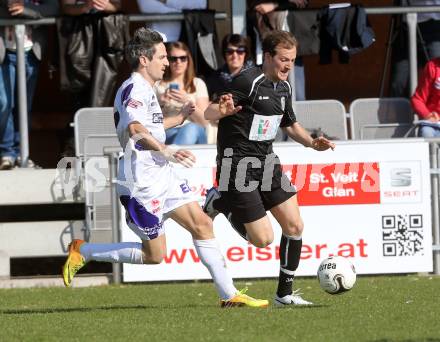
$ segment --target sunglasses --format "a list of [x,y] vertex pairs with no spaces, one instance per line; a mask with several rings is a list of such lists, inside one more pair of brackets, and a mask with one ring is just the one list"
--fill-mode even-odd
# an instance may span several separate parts
[[242,55],[246,53],[246,48],[244,47],[238,47],[237,49],[231,48],[226,48],[224,52],[228,55],[233,55],[231,54],[237,53],[238,55]]
[[183,62],[187,62],[188,60],[188,56],[168,56],[168,60],[172,63],[176,63],[178,59],[179,60],[183,63]]

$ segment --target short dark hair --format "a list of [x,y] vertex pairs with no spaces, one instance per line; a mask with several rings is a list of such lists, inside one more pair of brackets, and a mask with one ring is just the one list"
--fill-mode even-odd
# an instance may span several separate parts
[[144,56],[151,60],[156,51],[155,46],[163,41],[161,34],[155,31],[148,28],[142,27],[135,31],[133,37],[128,43],[125,49],[125,53],[126,59],[132,68],[133,70],[138,68],[139,64],[139,57]]
[[293,34],[287,31],[277,30],[273,30],[267,34],[263,40],[262,45],[263,54],[267,52],[272,56],[276,55],[277,51],[276,50],[278,46],[283,48],[290,49],[299,45],[296,39]]
[[249,43],[247,38],[239,34],[227,34],[223,39],[221,44],[222,48],[223,57],[225,57],[225,52],[228,46],[228,45],[241,46],[245,47],[246,51],[245,50],[246,55],[246,59],[250,57],[250,52]]

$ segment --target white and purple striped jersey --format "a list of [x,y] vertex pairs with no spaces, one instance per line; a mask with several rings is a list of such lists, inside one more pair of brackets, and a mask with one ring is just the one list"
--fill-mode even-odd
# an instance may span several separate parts
[[122,85],[117,92],[114,104],[114,116],[116,129],[119,140],[124,152],[123,158],[119,160],[117,183],[116,187],[120,200],[126,211],[126,220],[129,227],[143,240],[153,240],[164,233],[163,221],[167,218],[166,214],[179,207],[195,200],[187,181],[179,178],[171,164],[158,152],[146,150],[129,135],[128,127],[130,123],[137,122],[143,125],[155,139],[164,144],[166,138],[163,123],[163,115],[156,96],[150,84],[138,73],[134,72]]
[[163,123],[163,115],[155,93],[151,85],[138,72],[133,72],[130,78],[125,81],[118,90],[114,102],[114,115],[116,130],[119,140],[124,152],[124,157],[120,162],[119,173],[118,177],[136,183],[136,186],[148,186],[151,182],[144,177],[147,177],[146,173],[155,172],[160,168],[168,164],[164,157],[155,151],[146,150],[132,138],[130,138],[128,127],[130,123],[137,122],[141,124],[149,131],[151,135],[161,143],[165,143],[166,138]]

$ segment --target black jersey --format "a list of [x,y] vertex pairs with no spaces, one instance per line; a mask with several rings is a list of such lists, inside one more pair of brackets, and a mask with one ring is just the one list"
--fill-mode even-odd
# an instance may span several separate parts
[[242,106],[241,110],[236,114],[220,119],[217,137],[217,162],[219,167],[226,148],[233,148],[232,167],[236,166],[243,157],[256,157],[263,162],[267,155],[273,153],[272,144],[279,127],[286,127],[292,125],[296,120],[291,101],[291,88],[288,82],[282,81],[275,83],[267,78],[259,67],[254,67],[244,71],[233,79],[227,92],[232,93],[235,106]]

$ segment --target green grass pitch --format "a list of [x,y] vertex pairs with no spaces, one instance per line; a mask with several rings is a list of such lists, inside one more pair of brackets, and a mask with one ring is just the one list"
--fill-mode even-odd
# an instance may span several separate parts
[[[310,307],[274,308],[260,309],[243,308],[221,309],[218,305],[216,294],[211,282],[160,284],[144,284],[83,288],[0,289],[0,341],[223,341],[406,341],[440,341],[440,277],[411,276],[396,276],[359,277],[354,289],[342,295],[328,295],[319,288],[317,280],[313,278],[301,278],[296,281],[296,286],[301,288],[305,298],[314,301],[317,305]],[[260,280],[244,281],[236,281],[237,287],[249,286],[248,293],[253,296],[272,299],[276,284],[276,280]]]

